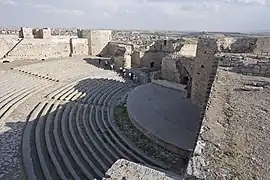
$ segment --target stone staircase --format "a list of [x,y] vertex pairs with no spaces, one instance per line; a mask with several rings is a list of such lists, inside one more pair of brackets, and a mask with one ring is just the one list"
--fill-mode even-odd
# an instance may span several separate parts
[[114,80],[104,79],[88,79],[76,82],[64,86],[47,95],[45,101],[39,103],[29,115],[27,124],[23,135],[22,150],[23,164],[28,179],[88,179],[101,179],[113,163],[119,159],[124,158],[131,161],[163,169],[167,169],[166,165],[145,155],[142,151],[133,145],[117,128],[114,121],[114,107],[118,98],[126,94],[134,85],[130,82],[122,82]]
[[54,84],[55,83],[41,78],[39,78],[29,77],[25,78],[25,75],[15,74],[12,72],[6,72],[0,79],[1,88],[0,91],[0,128],[3,124],[3,121],[21,104],[36,93],[43,89],[48,87]]

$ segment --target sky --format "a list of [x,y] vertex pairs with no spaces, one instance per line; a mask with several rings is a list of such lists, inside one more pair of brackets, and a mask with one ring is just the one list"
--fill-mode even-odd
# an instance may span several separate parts
[[0,0],[0,26],[15,26],[38,27],[68,27],[118,29],[138,29],[161,30],[201,31],[232,31],[236,32],[259,31],[270,31],[270,0]]

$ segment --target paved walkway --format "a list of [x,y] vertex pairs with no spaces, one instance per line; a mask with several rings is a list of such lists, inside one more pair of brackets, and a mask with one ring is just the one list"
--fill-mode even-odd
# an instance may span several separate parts
[[136,124],[140,126],[140,130],[145,134],[150,133],[155,136],[159,139],[175,146],[181,149],[187,150],[191,150],[193,148],[196,137],[196,131],[199,125],[200,108],[191,102],[190,100],[183,97],[183,91],[178,91],[155,84],[150,83],[138,87],[129,95],[127,105],[129,115]]

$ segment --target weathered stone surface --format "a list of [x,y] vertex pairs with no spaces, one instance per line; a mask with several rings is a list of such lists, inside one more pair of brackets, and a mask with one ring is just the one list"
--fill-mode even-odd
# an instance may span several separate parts
[[20,31],[19,32],[19,38],[34,38],[32,28],[21,27]]
[[268,179],[269,175],[269,170],[268,165],[270,160],[268,150],[269,152],[269,137],[264,127],[269,127],[269,106],[266,104],[269,104],[269,85],[270,79],[266,78],[250,76],[240,76],[234,73],[219,69],[215,79],[204,117],[198,141],[192,158],[189,163],[188,173],[198,178],[210,180],[223,179]]
[[168,172],[164,172],[147,167],[124,159],[118,159],[106,173],[105,177],[102,179],[107,180],[137,180],[141,179],[146,180],[179,180],[182,178],[178,176],[173,174],[169,174]]

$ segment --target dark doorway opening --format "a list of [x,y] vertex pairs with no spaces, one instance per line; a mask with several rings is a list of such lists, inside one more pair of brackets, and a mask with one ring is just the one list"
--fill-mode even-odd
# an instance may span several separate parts
[[154,66],[154,62],[151,62],[150,65],[151,68],[155,67]]

